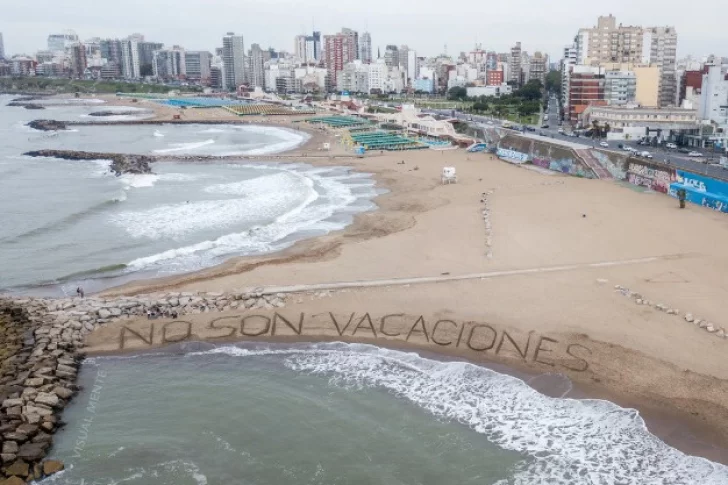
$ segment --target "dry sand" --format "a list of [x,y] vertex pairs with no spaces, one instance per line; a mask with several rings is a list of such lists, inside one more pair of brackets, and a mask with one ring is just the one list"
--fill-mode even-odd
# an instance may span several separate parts
[[[239,258],[201,272],[162,279],[141,281],[108,291],[108,295],[135,294],[159,291],[218,291],[265,286],[301,285],[506,272],[489,278],[402,285],[395,284],[333,292],[330,297],[293,297],[280,313],[290,318],[300,312],[318,317],[306,322],[305,332],[288,338],[311,340],[319,338],[371,341],[373,333],[362,328],[356,334],[339,334],[326,318],[328,311],[345,321],[353,311],[359,317],[369,312],[377,331],[382,316],[389,314],[423,315],[429,336],[416,335],[405,343],[406,324],[389,344],[410,345],[474,360],[499,361],[537,371],[560,371],[597,393],[605,392],[619,402],[681,415],[715,430],[710,442],[724,446],[728,439],[728,342],[677,317],[640,304],[614,291],[614,284],[623,285],[649,299],[728,327],[725,311],[728,294],[728,256],[722,246],[728,239],[728,220],[721,214],[692,205],[680,211],[676,200],[661,194],[643,193],[612,182],[543,174],[498,160],[491,155],[428,150],[377,154],[361,159],[307,158],[307,163],[344,165],[374,174],[379,184],[391,192],[378,198],[379,211],[360,215],[348,229],[316,239],[299,242],[290,249],[263,257]],[[474,351],[466,346],[441,346],[431,342],[432,325],[443,318],[466,325],[466,336],[475,323],[492,325],[502,343],[501,350]],[[117,351],[120,326],[148,329],[148,321],[124,321],[94,332],[89,339],[91,352]],[[482,194],[491,189],[492,259],[487,256]],[[221,334],[208,327],[209,314],[184,317],[194,323],[193,335],[203,339]],[[459,178],[458,184],[440,185],[441,167],[456,166]],[[534,355],[541,337],[558,341],[552,354]],[[336,141],[330,132],[319,132],[303,151],[313,152],[323,141]],[[460,327],[439,326],[439,341],[455,340]],[[522,346],[531,342],[526,359],[502,336],[505,330]],[[473,347],[488,346],[488,336],[476,333]],[[726,463],[724,451],[699,452]],[[573,353],[589,363],[584,371]],[[257,338],[278,339],[268,332]]]

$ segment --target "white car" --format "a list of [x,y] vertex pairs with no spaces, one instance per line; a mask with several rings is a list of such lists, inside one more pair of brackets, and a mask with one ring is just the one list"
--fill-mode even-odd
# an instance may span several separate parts
[[609,146],[609,144],[608,143],[603,141],[604,142],[600,142],[600,146],[603,147],[608,148]]
[[650,159],[653,158],[652,153],[651,155],[648,151],[644,151],[640,153],[640,156]]
[[631,152],[635,150],[632,147],[628,146],[624,145],[626,146],[623,146],[623,150],[629,152]]
[[700,157],[704,156],[699,152],[693,151],[691,152],[689,152],[688,155],[690,157]]
[[677,149],[677,145],[673,143],[667,143],[666,146],[666,148],[671,149]]
[[563,134],[565,133],[565,130],[563,128],[559,128],[558,131],[558,133]]

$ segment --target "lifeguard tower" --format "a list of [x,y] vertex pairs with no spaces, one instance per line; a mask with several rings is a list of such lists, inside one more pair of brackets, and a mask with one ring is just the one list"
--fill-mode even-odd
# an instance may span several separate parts
[[456,171],[455,167],[443,167],[442,172],[441,178],[442,184],[446,184],[457,183],[457,178]]

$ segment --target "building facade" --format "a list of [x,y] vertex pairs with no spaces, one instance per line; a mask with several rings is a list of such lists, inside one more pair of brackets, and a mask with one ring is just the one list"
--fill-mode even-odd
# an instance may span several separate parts
[[252,44],[249,55],[250,61],[250,69],[248,75],[248,84],[252,87],[257,87],[264,88],[265,84],[264,67],[264,53],[259,44]]
[[728,129],[728,66],[714,65],[706,66],[707,73],[703,75],[701,86],[701,93],[700,106],[698,111],[698,115],[701,120],[711,121],[719,126],[724,126]]
[[223,89],[230,90],[236,90],[240,85],[244,84],[246,79],[245,70],[245,58],[244,41],[243,36],[238,36],[233,32],[229,32],[223,38],[223,53],[222,57],[223,65]]
[[369,32],[365,32],[360,36],[359,43],[360,53],[359,58],[363,63],[368,64],[372,62],[372,44],[371,35]]
[[540,52],[536,52],[533,56],[530,57],[529,64],[529,72],[526,81],[537,80],[541,82],[541,84],[545,84],[546,75],[548,71],[548,56]]
[[1,31],[0,33],[0,60],[4,60],[5,58],[5,50],[4,46],[3,35]]
[[210,53],[206,51],[185,51],[185,77],[190,81],[197,82],[204,85],[210,85],[211,81],[211,63],[212,57]]
[[516,45],[511,48],[510,56],[508,61],[509,67],[509,77],[507,82],[513,84],[517,86],[521,86],[522,66],[522,54],[521,43],[517,41]]
[[605,81],[604,98],[608,105],[613,106],[622,106],[635,103],[637,84],[637,79],[634,71],[607,71],[605,74]]
[[140,68],[138,42],[135,40],[127,39],[121,41],[122,57],[122,74],[124,78],[131,79],[138,79],[141,77]]
[[79,42],[69,45],[70,57],[70,69],[72,77],[77,78],[83,78],[87,65],[86,49],[84,45]]
[[565,118],[574,124],[578,123],[580,115],[592,104],[604,104],[605,74],[604,69],[600,67],[596,67],[575,65],[571,66],[568,105],[568,112],[565,112]]
[[329,73],[330,81],[332,86],[336,88],[337,82],[337,74],[342,71],[345,65],[356,60],[355,53],[355,46],[352,44],[353,40],[353,35],[344,35],[342,32],[334,35],[328,35],[324,36],[324,63]]

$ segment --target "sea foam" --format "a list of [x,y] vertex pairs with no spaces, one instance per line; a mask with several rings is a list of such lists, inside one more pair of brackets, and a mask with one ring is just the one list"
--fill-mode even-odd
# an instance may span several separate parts
[[453,420],[487,436],[489,440],[503,448],[524,454],[526,458],[514,471],[514,476],[498,485],[529,485],[538,484],[561,485],[587,484],[654,485],[723,485],[728,483],[728,467],[701,458],[689,456],[667,445],[649,432],[637,411],[620,407],[608,401],[552,398],[539,393],[520,379],[465,362],[444,362],[424,358],[416,354],[386,349],[364,344],[321,343],[300,345],[284,349],[257,345],[251,348],[227,346],[188,355],[221,354],[246,358],[262,355],[281,355],[290,370],[328,376],[332,385],[381,388],[430,412],[439,418]]

